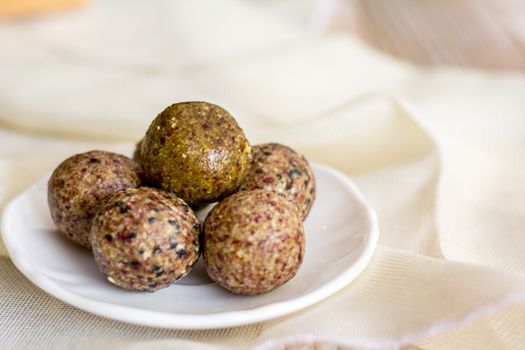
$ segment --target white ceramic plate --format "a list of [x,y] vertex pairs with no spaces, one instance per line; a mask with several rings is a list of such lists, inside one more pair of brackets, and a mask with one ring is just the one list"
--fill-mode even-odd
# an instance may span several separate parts
[[192,272],[173,286],[151,293],[133,293],[122,290],[110,284],[98,269],[89,251],[72,243],[56,231],[47,206],[47,174],[7,205],[3,214],[2,231],[4,241],[11,258],[19,270],[38,287],[69,304],[98,315],[130,323],[167,328],[197,329],[230,327],[272,319],[299,310],[322,300],[344,287],[361,273],[369,262],[377,243],[379,235],[376,214],[350,180],[339,172],[328,167],[313,164],[318,190],[317,199],[305,224],[306,246],[304,261],[297,275],[285,285],[267,294],[247,297],[232,294],[210,281],[205,272],[201,259]]

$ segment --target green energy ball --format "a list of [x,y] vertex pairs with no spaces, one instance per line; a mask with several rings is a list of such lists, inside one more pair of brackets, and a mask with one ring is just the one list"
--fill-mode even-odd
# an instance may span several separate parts
[[203,254],[207,272],[211,279],[223,287],[234,293],[244,295],[254,295],[269,292],[279,287],[291,279],[297,272],[303,260],[305,248],[305,239],[302,221],[294,205],[281,196],[271,191],[257,189],[239,192],[225,199],[215,206],[205,219],[204,228],[204,245]]
[[93,221],[90,236],[95,261],[110,283],[127,290],[152,292],[167,287],[189,273],[197,261],[200,253],[199,237],[200,224],[195,214],[189,206],[173,194],[164,191],[146,187],[121,190],[112,195],[99,210]]
[[186,102],[171,105],[158,115],[151,124],[142,142],[140,156],[146,181],[153,186],[175,193],[190,205],[197,205],[216,201],[236,191],[242,182],[249,169],[251,157],[251,148],[242,130],[232,116],[220,106],[204,102]]
[[118,154],[95,150],[75,155],[63,161],[53,172],[48,182],[48,203],[52,218],[58,230],[77,244],[90,248],[89,235],[92,221],[100,205],[104,200],[115,192],[121,189],[140,186],[141,182],[136,163],[127,157]]

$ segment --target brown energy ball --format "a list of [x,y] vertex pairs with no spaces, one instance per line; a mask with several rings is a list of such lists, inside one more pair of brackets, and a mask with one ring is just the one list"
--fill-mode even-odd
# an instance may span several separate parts
[[100,269],[107,277],[108,281],[126,290],[152,292],[170,285],[189,273],[197,261],[200,253],[199,238],[200,224],[195,214],[185,202],[174,195],[157,189],[142,187],[125,189],[117,192],[107,200],[94,219],[90,237],[95,260]]
[[137,170],[136,164],[129,158],[118,154],[95,150],[75,155],[65,160],[54,170],[48,183],[48,203],[52,218],[58,230],[75,242],[90,249],[89,234],[92,220],[99,206],[105,199],[116,191],[124,188],[140,186],[141,182]]
[[272,191],[284,197],[294,204],[298,209],[303,220],[306,218],[312,206],[316,196],[316,184],[314,174],[305,157],[292,149],[284,145],[276,143],[260,144],[252,147],[252,160],[250,170],[239,190],[260,189],[264,189]]
[[225,110],[219,106],[204,102],[186,102],[174,104],[165,109],[151,124],[142,143],[140,156],[146,180],[153,186],[175,193],[191,205],[197,205],[216,201],[234,192],[240,185],[248,170],[251,157],[249,144],[242,130],[232,116]]
[[302,221],[293,205],[282,197],[272,192],[264,190],[251,190],[239,192],[225,199],[215,206],[205,219],[204,228],[204,245],[203,254],[208,276],[218,284],[236,294],[251,295],[269,292],[284,284],[296,274],[303,260],[305,245]]
[[136,145],[132,158],[139,166],[142,166],[141,153],[141,149],[143,141],[143,139],[141,139]]
[[145,186],[149,186],[145,178],[143,169],[142,164],[141,153],[141,149],[143,141],[143,139],[141,139],[136,145],[134,152],[132,156],[133,161],[136,163],[137,167],[137,171],[142,181],[142,185]]

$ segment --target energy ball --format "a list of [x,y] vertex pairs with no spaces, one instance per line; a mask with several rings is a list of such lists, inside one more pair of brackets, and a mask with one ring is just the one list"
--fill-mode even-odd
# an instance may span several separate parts
[[289,281],[297,272],[303,260],[305,245],[305,241],[302,221],[295,207],[287,200],[271,191],[263,190],[252,190],[239,192],[225,199],[215,206],[205,219],[204,228],[204,243],[203,254],[208,276],[218,284],[236,294],[253,295],[269,292]]
[[142,138],[136,145],[134,152],[132,156],[133,161],[137,164],[137,170],[138,174],[142,180],[142,185],[145,186],[149,186],[149,185],[146,180],[145,182],[143,167],[142,166],[141,152],[140,152],[143,140]]
[[142,166],[141,153],[141,149],[143,141],[143,139],[141,139],[136,145],[134,152],[132,157],[135,162],[140,166]]
[[151,124],[142,143],[140,156],[146,181],[156,187],[175,193],[189,204],[193,206],[216,201],[236,191],[242,182],[248,170],[251,157],[249,144],[242,130],[232,116],[225,110],[219,106],[204,102],[186,102],[171,105],[158,115]]
[[58,230],[76,243],[90,249],[89,234],[92,220],[99,206],[108,196],[121,189],[140,186],[141,182],[136,164],[130,158],[114,153],[95,150],[75,155],[62,162],[53,172],[48,182],[48,203],[52,218]]
[[240,190],[258,189],[264,189],[272,191],[282,196],[294,204],[298,209],[303,220],[308,216],[316,196],[316,184],[314,174],[305,157],[292,149],[284,145],[276,143],[268,143],[254,146],[253,145],[251,166],[243,184],[241,186]]
[[197,261],[200,253],[199,238],[200,224],[194,212],[184,201],[169,193],[148,187],[125,189],[117,192],[107,200],[94,219],[90,237],[95,260],[100,269],[111,283],[126,290],[151,292],[167,287],[189,273]]

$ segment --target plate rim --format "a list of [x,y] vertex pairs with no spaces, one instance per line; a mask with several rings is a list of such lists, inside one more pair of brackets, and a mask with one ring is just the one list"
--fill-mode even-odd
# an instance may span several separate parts
[[[51,171],[39,176],[35,181],[7,203],[2,213],[1,222],[1,233],[9,258],[17,268],[23,274],[34,284],[48,294],[64,302],[84,311],[106,318],[131,324],[168,329],[184,329],[189,330],[226,328],[266,321],[287,315],[298,311],[322,301],[339,291],[349,284],[362,273],[371,260],[379,240],[379,231],[377,215],[364,196],[348,176],[333,167],[310,161],[312,168],[325,171],[336,177],[348,187],[353,196],[360,204],[370,227],[361,253],[355,262],[351,264],[331,281],[327,284],[299,297],[289,300],[276,302],[249,309],[233,311],[227,311],[208,314],[181,314],[139,309],[128,306],[93,300],[76,294],[65,289],[49,278],[38,273],[20,252],[19,244],[13,236],[7,233],[8,222],[12,219],[10,213],[15,210],[16,204],[24,199],[28,192],[45,178],[49,178]],[[144,316],[139,319],[133,314],[139,312]]]

